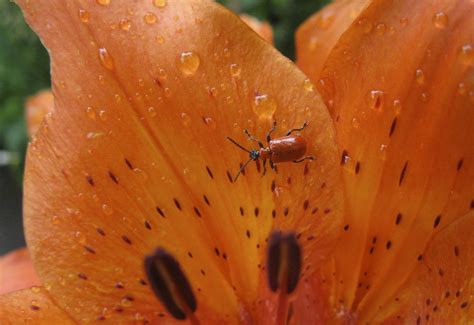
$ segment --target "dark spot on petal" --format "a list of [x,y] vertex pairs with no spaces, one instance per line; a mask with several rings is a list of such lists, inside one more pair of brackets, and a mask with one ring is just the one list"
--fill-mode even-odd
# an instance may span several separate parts
[[314,214],[318,212],[318,208],[316,207],[312,209],[311,214]]
[[417,258],[418,261],[422,261],[423,257],[424,256],[420,254]]
[[205,194],[204,196],[203,194],[203,198],[205,202],[208,206],[211,206],[210,202]]
[[96,228],[97,233],[101,235],[101,236],[105,236],[106,235],[104,230],[101,228]]
[[372,245],[369,251],[369,254],[373,254],[375,247],[373,246]]
[[408,161],[406,161],[402,170],[400,174],[399,181],[399,186],[401,186],[405,177],[406,171],[407,171]]
[[193,207],[193,209],[195,213],[198,217],[201,217],[201,214],[198,208],[197,207]]
[[95,184],[95,182],[93,178],[91,177],[93,176],[88,175],[87,177],[86,175],[87,182],[92,186],[96,185]]
[[377,238],[375,235],[372,239],[372,243],[375,244],[376,244],[377,240]]
[[397,118],[394,118],[391,125],[389,135],[390,138],[392,136],[396,128],[397,122]]
[[307,162],[304,167],[304,176],[306,176],[309,172],[309,165]]
[[360,163],[361,162],[357,161],[355,167],[355,174],[358,174],[360,170]]
[[233,183],[233,180],[231,175],[229,171],[226,171],[227,176],[230,183]]
[[324,210],[324,214],[329,214],[331,211],[331,209],[327,208]]
[[276,218],[276,211],[274,208],[272,211],[272,218]]
[[387,241],[386,246],[387,251],[388,250],[392,247],[392,243],[389,239],[389,241]]
[[273,180],[271,184],[271,191],[274,192],[276,187],[275,180]]
[[459,255],[459,250],[458,246],[454,246],[454,253],[457,258]]
[[287,207],[285,207],[283,211],[284,216],[288,216],[289,212],[289,208]]
[[218,256],[220,256],[220,252],[218,248],[216,247],[214,250],[215,254]]
[[118,282],[116,283],[115,283],[114,287],[118,289],[124,289],[124,286],[122,282]]
[[165,218],[166,217],[164,213],[161,209],[162,208],[157,207],[155,208],[158,213],[159,213],[161,217]]
[[134,168],[130,161],[129,160],[125,158],[124,161],[127,166],[130,170],[133,170]]
[[110,177],[113,181],[113,182],[117,184],[119,183],[118,179],[115,174],[114,174],[110,171],[108,171],[109,178]]
[[88,279],[87,275],[86,275],[83,273],[78,273],[78,277],[83,280],[87,280]]
[[466,308],[468,305],[468,301],[464,301],[460,306],[462,308]]
[[396,217],[396,219],[395,224],[398,225],[401,223],[402,219],[402,214],[400,213],[398,213]]
[[144,226],[149,230],[153,229],[152,228],[150,223],[148,222],[150,221],[145,220],[144,222]]
[[458,171],[462,168],[463,164],[463,159],[460,159],[457,164],[457,171]]
[[40,310],[40,307],[35,305],[30,305],[30,309],[34,311],[36,311]]
[[130,239],[125,235],[121,235],[123,236],[121,237],[124,242],[130,245],[132,245],[132,243]]
[[207,165],[206,168],[208,174],[211,179],[215,179],[214,178],[213,174],[211,170]]
[[254,213],[255,217],[258,217],[259,213],[259,209],[257,206],[254,210]]
[[349,224],[346,224],[343,229],[345,230],[343,231],[348,231],[349,229]]
[[246,231],[246,235],[249,239],[251,236],[251,234],[249,230]]
[[243,207],[240,207],[239,209],[241,217],[242,216],[244,216],[244,211]]
[[181,211],[182,210],[180,202],[175,198],[173,200],[175,205],[177,209]]
[[306,210],[308,209],[309,205],[309,201],[307,200],[306,199],[303,203],[303,209]]
[[434,221],[433,228],[435,228],[440,224],[441,220],[441,215],[438,215],[435,219]]
[[144,279],[141,279],[137,282],[139,282],[139,284],[144,286],[148,284],[147,283]]
[[84,248],[86,251],[92,254],[96,254],[96,252],[92,247],[85,245]]

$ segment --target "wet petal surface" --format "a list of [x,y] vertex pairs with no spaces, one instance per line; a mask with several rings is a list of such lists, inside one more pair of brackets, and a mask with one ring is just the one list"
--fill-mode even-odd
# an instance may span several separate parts
[[[159,246],[169,251],[181,264],[196,294],[198,320],[237,322],[243,309],[251,315],[257,295],[266,239],[272,228],[296,230],[303,245],[305,274],[310,275],[328,255],[341,229],[342,196],[332,122],[317,92],[307,86],[306,77],[267,43],[250,31],[237,17],[213,3],[197,1],[169,2],[163,7],[146,2],[134,4],[124,1],[68,3],[42,0],[33,2],[20,1],[28,21],[40,35],[52,56],[53,86],[56,107],[29,148],[25,185],[25,220],[27,239],[40,276],[51,288],[51,294],[70,315],[82,321],[104,318],[112,320],[154,320],[161,317],[170,318],[151,291],[143,272],[143,258]],[[226,140],[228,135],[246,147],[257,147],[242,132],[245,128],[264,141],[273,117],[279,126],[272,136],[280,136],[290,128],[299,128],[307,120],[308,126],[302,133],[308,144],[307,154],[317,157],[311,162],[280,164],[278,175],[270,170],[263,178],[255,164],[251,164],[235,183],[231,179],[249,155]]]

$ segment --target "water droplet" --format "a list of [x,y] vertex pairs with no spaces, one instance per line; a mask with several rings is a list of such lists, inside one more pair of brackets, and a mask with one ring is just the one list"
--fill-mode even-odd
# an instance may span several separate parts
[[182,114],[181,112],[181,118],[182,122],[185,127],[188,127],[190,123],[190,119],[189,115],[183,112]]
[[420,94],[420,98],[422,102],[427,102],[429,98],[428,93],[424,92],[423,92]]
[[78,230],[75,234],[75,236],[78,242],[82,245],[84,245],[86,243],[86,239],[84,235],[79,231]]
[[106,121],[107,119],[107,115],[106,111],[102,110],[99,112],[99,116],[102,121]]
[[163,44],[165,40],[162,36],[158,36],[157,35],[156,40],[159,44]]
[[210,117],[204,117],[204,121],[206,125],[210,127],[212,129],[216,129],[216,125],[217,126],[215,121]]
[[362,31],[366,34],[370,33],[372,31],[373,25],[371,21],[366,18],[362,18],[358,21],[358,25],[362,28]]
[[31,286],[31,291],[34,293],[39,293],[41,290],[41,288],[37,286],[33,286],[32,288]]
[[307,91],[312,92],[314,91],[314,85],[311,81],[310,79],[305,79],[304,82],[304,87]]
[[156,107],[149,107],[148,110],[148,112],[151,117],[155,117],[157,116],[157,112],[155,108]]
[[59,223],[61,222],[59,217],[57,215],[53,215],[55,216],[52,216],[51,223],[55,225],[61,224]]
[[465,95],[466,91],[466,85],[463,83],[459,83],[458,88],[458,92],[461,96]]
[[369,106],[370,108],[379,110],[383,108],[384,96],[384,92],[380,90],[373,90],[369,92],[369,98],[368,96]]
[[132,301],[126,298],[123,298],[121,301],[121,305],[124,307],[128,307],[132,306]]
[[144,19],[145,23],[149,24],[153,24],[157,22],[157,16],[154,14],[150,12],[149,12],[144,15]]
[[80,20],[84,23],[87,23],[89,20],[90,16],[89,12],[83,9],[79,9],[79,16]]
[[158,71],[158,76],[160,79],[161,80],[165,80],[167,78],[167,74],[165,70],[162,68],[161,67]]
[[240,76],[241,72],[241,69],[239,65],[237,64],[230,64],[230,72],[233,77],[237,77]]
[[401,105],[401,101],[399,99],[395,99],[392,104],[394,110],[396,115],[398,115],[400,112],[402,107]]
[[86,109],[86,113],[89,118],[95,120],[96,116],[95,110],[91,107],[87,107]]
[[470,44],[466,44],[462,46],[460,52],[460,56],[462,63],[469,66],[474,65],[474,50],[472,45]]
[[131,23],[130,20],[126,19],[122,19],[119,23],[119,28],[125,31],[129,31],[131,27]]
[[106,6],[110,4],[111,0],[97,0],[97,3],[101,5]]
[[435,27],[439,29],[445,29],[448,24],[448,16],[444,13],[442,12],[438,12],[433,16],[432,21]]
[[332,24],[334,20],[334,12],[323,12],[319,14],[316,19],[316,25],[321,29],[325,30],[329,28]]
[[136,174],[144,180],[147,180],[148,178],[148,174],[147,176],[146,172],[139,168],[134,168],[133,170],[135,173]]
[[194,52],[192,51],[188,51],[190,52],[185,52],[181,53],[178,63],[178,67],[181,72],[185,75],[191,75],[195,74],[200,64],[200,59],[198,55]]
[[376,34],[380,36],[383,36],[385,34],[386,30],[386,25],[382,23],[379,23],[376,27]]
[[423,70],[421,69],[417,69],[415,74],[416,76],[416,82],[420,85],[424,84],[425,80],[425,76]]
[[102,209],[104,213],[105,214],[109,216],[113,214],[114,211],[113,211],[112,207],[108,206],[110,205],[104,204],[102,205]]
[[114,70],[114,62],[112,57],[108,52],[106,48],[99,48],[99,57],[102,64],[106,69],[110,70]]
[[354,117],[351,122],[351,124],[353,128],[358,129],[360,127],[360,123],[357,118]]
[[261,118],[265,118],[270,119],[273,115],[277,108],[277,104],[275,100],[270,96],[266,94],[262,94],[264,95],[256,95],[253,102],[252,108],[255,113]]
[[165,7],[167,3],[167,0],[153,0],[154,7],[155,6],[161,8]]

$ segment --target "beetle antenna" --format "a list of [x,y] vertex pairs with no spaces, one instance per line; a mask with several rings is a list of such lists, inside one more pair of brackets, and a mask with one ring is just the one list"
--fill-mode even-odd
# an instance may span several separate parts
[[255,159],[251,158],[248,160],[243,164],[234,178],[233,182],[237,182],[236,181],[239,176],[250,162]]
[[225,137],[235,145],[244,151],[247,151],[245,152],[250,153],[250,151],[249,150],[245,148],[241,145],[231,138],[229,137]]

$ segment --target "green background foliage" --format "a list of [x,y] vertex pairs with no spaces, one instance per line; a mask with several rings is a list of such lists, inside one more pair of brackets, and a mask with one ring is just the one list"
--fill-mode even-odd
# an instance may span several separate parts
[[[0,0],[0,153],[7,153],[14,158],[7,164],[2,163],[0,158],[0,254],[24,244],[23,240],[21,222],[21,186],[24,157],[27,141],[24,114],[24,103],[26,98],[40,90],[50,87],[49,62],[48,54],[37,37],[27,26],[19,9],[14,3],[4,0]],[[290,58],[294,58],[294,30],[305,20],[329,0],[220,0],[219,2],[237,13],[246,13],[263,20],[269,21],[273,27],[276,46],[281,52]]]

